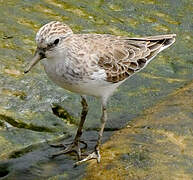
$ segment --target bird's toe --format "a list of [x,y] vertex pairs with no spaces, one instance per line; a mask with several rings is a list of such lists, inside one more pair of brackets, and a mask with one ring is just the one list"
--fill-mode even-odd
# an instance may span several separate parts
[[93,159],[96,159],[99,164],[100,162],[100,160],[101,158],[99,150],[96,150],[91,153],[85,158],[81,160],[76,162],[75,164],[74,162],[74,167],[75,167],[83,163]]
[[[78,158],[79,161],[81,158],[81,150],[86,149],[87,147],[87,143],[85,143],[85,142],[81,140],[82,141],[75,141],[69,144],[50,144],[51,147],[62,148],[60,147],[64,148],[65,148],[65,149],[51,155],[51,158],[54,158],[60,155],[69,153],[74,152],[77,154]],[[80,143],[83,144],[83,147],[80,146]]]

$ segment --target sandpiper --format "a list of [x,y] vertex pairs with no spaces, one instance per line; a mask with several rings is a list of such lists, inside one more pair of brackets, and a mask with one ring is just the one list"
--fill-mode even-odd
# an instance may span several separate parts
[[[82,110],[80,122],[76,135],[72,143],[63,150],[53,155],[53,157],[61,154],[65,154],[74,151],[76,152],[79,161],[74,164],[78,165],[83,162],[93,159],[97,159],[97,162],[100,162],[100,154],[99,149],[106,121],[107,121],[107,100],[112,95],[116,88],[120,85],[127,79],[144,68],[157,54],[171,45],[175,42],[175,34],[162,35],[139,38],[133,38],[103,34],[74,34],[70,27],[62,22],[53,21],[40,28],[36,35],[37,48],[34,56],[25,71],[25,73],[29,72],[34,65],[40,60],[45,58],[47,59],[44,65],[45,71],[50,79],[58,85],[63,88],[81,95]],[[81,152],[80,143],[84,143],[86,145],[81,139],[83,125],[88,111],[88,107],[85,95],[93,96],[100,99],[102,108],[101,125],[98,137],[94,151],[85,158],[81,159]]]

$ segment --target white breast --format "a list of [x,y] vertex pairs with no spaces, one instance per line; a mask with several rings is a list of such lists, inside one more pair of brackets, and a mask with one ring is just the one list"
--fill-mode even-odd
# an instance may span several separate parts
[[71,68],[67,62],[56,60],[58,61],[48,60],[44,60],[46,61],[42,64],[44,65],[45,71],[50,79],[55,83],[61,87],[75,93],[86,95],[89,95],[102,98],[108,98],[114,91],[123,81],[122,81],[118,83],[113,83],[105,81],[106,77],[106,75],[105,70],[101,69],[101,70],[97,72],[93,72],[93,73],[90,77],[86,77],[78,79],[73,77],[72,74],[69,74],[69,68]]

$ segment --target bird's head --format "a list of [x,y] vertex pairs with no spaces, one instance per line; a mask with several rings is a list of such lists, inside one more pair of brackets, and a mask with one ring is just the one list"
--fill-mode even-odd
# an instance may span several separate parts
[[25,73],[29,72],[35,64],[36,64],[42,59],[49,57],[50,54],[54,54],[53,53],[60,45],[62,41],[73,33],[69,26],[68,26],[63,23],[57,21],[53,21],[51,22],[46,24],[40,28],[36,35],[36,40],[37,48],[34,56],[27,67],[24,72]]

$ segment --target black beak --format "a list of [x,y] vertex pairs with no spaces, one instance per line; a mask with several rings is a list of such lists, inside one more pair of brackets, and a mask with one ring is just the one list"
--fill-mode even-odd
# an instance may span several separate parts
[[31,60],[29,64],[27,66],[24,71],[24,73],[28,73],[33,67],[34,66],[42,59],[45,58],[45,52],[38,48],[37,49],[34,56]]

